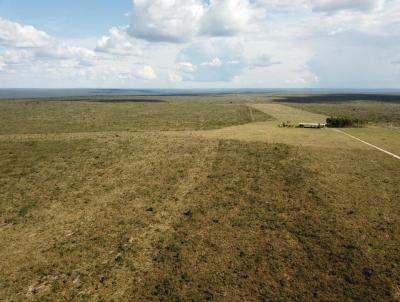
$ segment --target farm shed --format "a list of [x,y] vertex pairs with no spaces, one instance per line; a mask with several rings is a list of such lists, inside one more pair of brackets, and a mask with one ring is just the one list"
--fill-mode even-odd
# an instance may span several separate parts
[[317,123],[308,123],[302,122],[300,123],[299,123],[297,127],[300,128],[324,128],[325,126],[325,124]]

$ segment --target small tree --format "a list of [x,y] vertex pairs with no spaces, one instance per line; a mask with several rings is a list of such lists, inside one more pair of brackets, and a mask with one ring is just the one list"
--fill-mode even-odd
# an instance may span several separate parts
[[331,117],[327,118],[326,123],[328,127],[336,128],[351,127],[360,127],[363,125],[363,121],[360,120],[356,118],[350,118],[342,116],[338,116],[340,117]]

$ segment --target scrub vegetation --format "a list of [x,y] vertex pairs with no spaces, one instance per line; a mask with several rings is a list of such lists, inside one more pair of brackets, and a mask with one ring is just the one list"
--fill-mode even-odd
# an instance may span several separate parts
[[358,128],[363,126],[364,122],[356,118],[350,118],[343,116],[339,116],[341,117],[331,117],[327,118],[326,123],[328,127],[337,128],[353,127],[357,127]]
[[[276,127],[282,120],[326,119],[323,114],[308,113],[303,105],[286,106],[269,102],[271,95],[230,95],[199,97],[161,97],[164,102],[141,102],[1,101],[0,175],[0,300],[9,301],[400,301],[400,161],[329,129],[314,130]],[[400,134],[392,128],[374,126],[351,130],[367,139],[397,150]]]

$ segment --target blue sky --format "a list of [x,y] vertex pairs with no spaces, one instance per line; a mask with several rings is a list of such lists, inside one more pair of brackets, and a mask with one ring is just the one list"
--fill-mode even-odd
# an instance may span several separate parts
[[400,1],[396,0],[128,0],[111,1],[107,0],[0,0],[0,87],[81,88],[85,87],[130,88],[371,88],[400,88]]
[[72,0],[68,1],[48,0],[0,0],[0,17],[24,24],[29,24],[47,32],[51,35],[63,37],[75,38],[99,36],[107,33],[110,28],[114,26],[123,25],[129,23],[127,15],[132,9],[132,1],[128,0],[118,0],[114,1],[106,0]]

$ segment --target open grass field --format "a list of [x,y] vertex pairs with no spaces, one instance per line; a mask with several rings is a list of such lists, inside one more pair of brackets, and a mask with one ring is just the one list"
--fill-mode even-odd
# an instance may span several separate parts
[[372,124],[389,127],[400,127],[400,96],[391,95],[387,96],[381,96],[355,95],[357,96],[341,95],[334,96],[326,95],[322,96],[295,96],[278,99],[276,100],[282,104],[288,104],[293,107],[315,113],[330,116],[346,116],[351,118],[355,118],[366,121],[368,124]]
[[[256,111],[252,112],[244,104],[231,104],[224,102],[211,102],[206,98],[197,102],[184,98],[178,102],[168,102],[169,97],[156,103],[152,102],[153,99],[141,99],[144,102],[123,102],[114,99],[95,102],[93,100],[81,101],[0,101],[0,134],[19,133],[45,133],[119,131],[145,131],[203,129],[221,128],[232,125],[249,123],[253,120],[266,120],[267,116]],[[134,101],[138,98],[131,98]]]
[[[272,96],[254,95],[161,98],[161,102],[0,101],[0,301],[400,301],[400,161],[330,129],[277,128],[279,121],[323,120],[328,113],[300,105],[271,102]],[[400,137],[399,128],[382,126],[378,123],[366,128],[345,131],[398,154]]]
[[352,135],[400,155],[400,96],[394,95],[347,95],[324,95],[302,96],[292,96],[276,98],[274,100],[276,106],[283,105],[287,105],[296,110],[302,110],[313,114],[317,114],[325,116],[344,116],[361,120],[365,122],[365,126],[361,128],[346,129],[346,132]]

